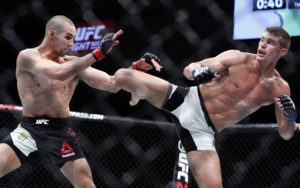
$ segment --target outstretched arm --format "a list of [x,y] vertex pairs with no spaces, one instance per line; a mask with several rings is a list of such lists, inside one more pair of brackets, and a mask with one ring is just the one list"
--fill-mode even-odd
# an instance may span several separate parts
[[[94,89],[104,90],[115,93],[119,91],[121,89],[119,85],[116,83],[115,79],[115,75],[109,75],[106,73],[100,70],[91,67],[83,71],[79,74],[79,78],[82,80],[91,87],[96,88]],[[159,72],[162,67],[163,66],[159,65],[160,59],[155,55],[150,53],[146,53],[137,61],[132,63],[132,69],[146,71],[151,69],[154,67]]]
[[278,124],[278,130],[280,135],[283,139],[287,140],[293,137],[295,128],[296,128],[296,124],[297,114],[295,106],[291,98],[287,95],[281,95],[281,96],[274,99],[276,103],[275,106],[275,112]]
[[80,72],[91,66],[92,64],[96,62],[96,59],[105,57],[106,54],[110,52],[113,47],[119,43],[116,39],[118,36],[122,34],[121,30],[116,33],[107,41],[102,43],[100,47],[92,53],[91,53],[79,58],[77,57],[59,57],[64,59],[63,60],[59,59],[55,60],[49,60],[41,57],[41,56],[37,49],[30,49],[24,50],[20,52],[17,58],[17,66],[19,70],[23,71],[27,71],[39,77],[51,79],[61,80],[65,80],[69,78],[77,76]]
[[114,93],[118,92],[120,89],[120,88],[116,82],[115,80],[115,76],[114,75],[112,76],[100,70],[90,67],[83,71],[79,74],[79,78],[82,80],[91,87],[92,87],[96,89],[108,91]]
[[296,124],[297,114],[295,106],[292,100],[289,96],[290,96],[290,88],[287,82],[283,80],[281,81],[283,82],[277,83],[278,88],[275,91],[279,97],[274,97],[275,103],[275,113],[278,125],[278,128],[279,134],[283,139],[287,140],[293,137],[295,128],[296,128]]
[[94,57],[90,54],[80,58],[74,58],[70,57],[66,58],[68,62],[67,62],[60,64],[53,61],[42,58],[41,57],[39,53],[34,50],[30,49],[28,49],[20,52],[17,58],[17,65],[18,69],[23,71],[27,71],[35,75],[35,76],[45,78],[59,80],[65,80],[71,77],[74,77],[80,72],[93,64],[95,61]]
[[[106,73],[100,70],[95,69],[95,68],[90,67],[83,71],[79,74],[79,78],[82,80],[91,87],[95,88],[96,89],[103,90],[115,93],[119,91],[120,87],[116,84],[114,76],[109,75]],[[123,32],[124,31],[120,30],[116,33],[110,33],[104,36],[101,42],[101,46],[99,48],[92,52],[93,57],[97,60],[101,60],[105,55],[111,52],[112,48],[118,44],[120,42],[116,40]]]

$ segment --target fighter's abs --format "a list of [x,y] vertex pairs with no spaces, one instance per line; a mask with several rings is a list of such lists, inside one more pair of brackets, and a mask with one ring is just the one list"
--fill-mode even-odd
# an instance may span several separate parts
[[261,106],[272,103],[273,95],[272,97],[272,92],[265,88],[258,82],[257,84],[249,85],[246,87],[242,86],[242,87],[232,84],[221,87],[210,88],[209,93],[207,93],[204,85],[201,89],[203,94],[205,103],[210,116],[212,120],[216,127],[223,128],[229,124],[233,124],[243,119],[243,118],[259,109]]
[[44,79],[44,81],[36,82],[36,84],[31,84],[31,87],[26,87],[26,83],[22,83],[20,82],[18,90],[19,90],[20,98],[22,102],[23,110],[23,114],[29,116],[39,116],[62,117],[67,117],[69,112],[69,104],[74,92],[76,86],[79,81],[73,80],[68,82],[64,81],[54,81],[55,85],[52,80],[48,80],[46,83]]

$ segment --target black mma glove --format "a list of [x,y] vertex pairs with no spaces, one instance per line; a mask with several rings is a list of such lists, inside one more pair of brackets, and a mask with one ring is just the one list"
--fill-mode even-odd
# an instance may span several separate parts
[[148,52],[146,53],[140,58],[144,58],[145,60],[148,64],[152,64],[151,59],[153,59],[158,63],[160,64],[160,60],[155,54],[149,53]]
[[279,98],[282,105],[284,109],[284,112],[286,113],[283,114],[287,121],[288,121],[292,122],[296,120],[298,116],[296,110],[295,106],[292,100],[289,96],[285,95],[281,95]]
[[192,72],[194,79],[197,85],[211,81],[212,79],[216,77],[215,72],[209,67],[199,67],[195,68]]
[[107,34],[102,38],[100,48],[103,54],[106,55],[107,55],[107,52],[112,45],[113,43],[112,37],[113,38],[115,33],[109,33]]
[[115,33],[107,33],[109,34],[105,34],[101,41],[101,43],[100,47],[93,51],[92,54],[96,60],[100,60],[106,56],[108,52],[109,49],[111,48],[114,41],[112,39]]
[[142,59],[144,58],[146,63],[148,63],[148,66],[147,64],[141,65],[141,63],[136,62],[132,63],[132,69],[139,70],[143,70],[147,71],[152,69],[153,68],[152,64],[151,59],[154,59],[159,65],[160,63],[160,59],[154,54],[148,52],[144,54],[141,58]]

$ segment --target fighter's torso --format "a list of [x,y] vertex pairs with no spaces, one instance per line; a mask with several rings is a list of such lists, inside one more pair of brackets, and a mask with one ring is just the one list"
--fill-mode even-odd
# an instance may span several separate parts
[[249,60],[245,63],[238,64],[230,67],[224,72],[223,72],[220,80],[214,84],[210,85],[201,85],[200,89],[205,102],[206,107],[210,117],[216,128],[220,130],[228,126],[236,123],[245,117],[259,109],[261,106],[268,105],[274,102],[274,97],[278,97],[278,90],[283,81],[277,73],[274,76],[266,78],[262,78],[258,72],[252,57],[249,53]]
[[[72,97],[75,89],[78,83],[78,78],[74,77],[63,81],[44,78],[38,77],[28,71],[20,70],[17,64],[16,71],[17,85],[19,96],[22,103],[23,109],[23,115],[32,117],[33,116],[46,116],[51,117],[64,118],[69,116],[69,104]],[[65,63],[68,60],[61,58],[59,63]],[[59,62],[51,62],[53,63],[57,63]]]

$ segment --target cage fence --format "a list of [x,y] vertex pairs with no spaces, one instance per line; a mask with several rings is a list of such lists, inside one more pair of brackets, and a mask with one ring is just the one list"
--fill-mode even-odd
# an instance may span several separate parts
[[[108,116],[78,112],[71,112],[73,129],[91,167],[95,184],[99,187],[169,187],[197,187],[189,170],[182,166],[185,161],[186,157],[180,146],[174,124],[167,122],[157,122],[146,120]],[[297,130],[294,137],[287,142],[278,136],[276,124],[238,124],[231,128],[227,128],[216,134],[216,148],[220,157],[224,187],[271,187],[275,188],[290,187],[298,187],[300,183],[299,177],[300,169],[299,149],[300,145],[299,131]],[[26,161],[21,167],[0,179],[0,187],[14,187],[18,188],[37,187],[72,187],[59,170],[47,158],[43,158],[38,162]],[[1,105],[1,118],[0,139],[6,137],[17,125],[21,116],[22,107],[11,105]]]
[[[257,45],[257,41],[232,41],[232,27],[233,1],[211,0],[172,1],[168,0],[158,1],[154,0],[132,1],[119,0],[115,1],[73,0],[66,0],[64,4],[57,0],[6,1],[5,8],[1,8],[0,13],[2,17],[0,21],[0,43],[4,46],[0,68],[0,85],[2,89],[0,93],[0,103],[19,104],[15,76],[15,62],[18,52],[23,49],[36,46],[40,43],[44,33],[44,27],[49,18],[57,14],[64,14],[76,22],[86,22],[111,19],[115,20],[115,31],[122,28],[125,32],[120,41],[120,45],[102,62],[95,67],[113,74],[119,67],[125,67],[145,52],[150,51],[158,55],[162,60],[166,73],[165,78],[177,84],[186,85],[192,84],[182,77],[182,70],[188,63],[216,55],[224,50],[237,49],[244,51],[255,52]],[[73,128],[90,164],[95,182],[98,187],[179,187],[184,185],[177,182],[178,177],[184,180],[185,174],[175,174],[174,169],[186,172],[180,162],[184,162],[184,156],[178,149],[178,138],[173,124],[162,122],[166,118],[143,102],[137,109],[128,109],[127,101],[122,94],[113,95],[92,91],[80,83],[71,102],[71,109],[80,111],[97,112],[114,116],[93,115],[80,112],[73,114]],[[226,129],[216,135],[216,147],[220,157],[222,170],[223,184],[224,188],[239,187],[260,187],[281,188],[300,187],[299,172],[299,132],[289,141],[282,140],[278,135],[276,125],[272,124],[253,124],[249,119],[244,125]],[[27,188],[50,187],[61,188],[72,187],[59,170],[55,168],[46,158],[38,163],[24,163],[21,168],[14,171],[0,179],[0,187],[9,188]],[[297,73],[299,69],[298,61],[300,57],[298,39],[293,37],[291,50],[278,66],[278,70],[290,84],[292,97],[299,108],[298,89],[299,77]],[[18,125],[21,113],[2,110],[0,114],[0,139],[4,138]],[[189,173],[188,180],[188,187],[197,187]],[[125,118],[119,116],[143,117],[155,121]],[[271,122],[270,117],[264,113],[263,120]]]

